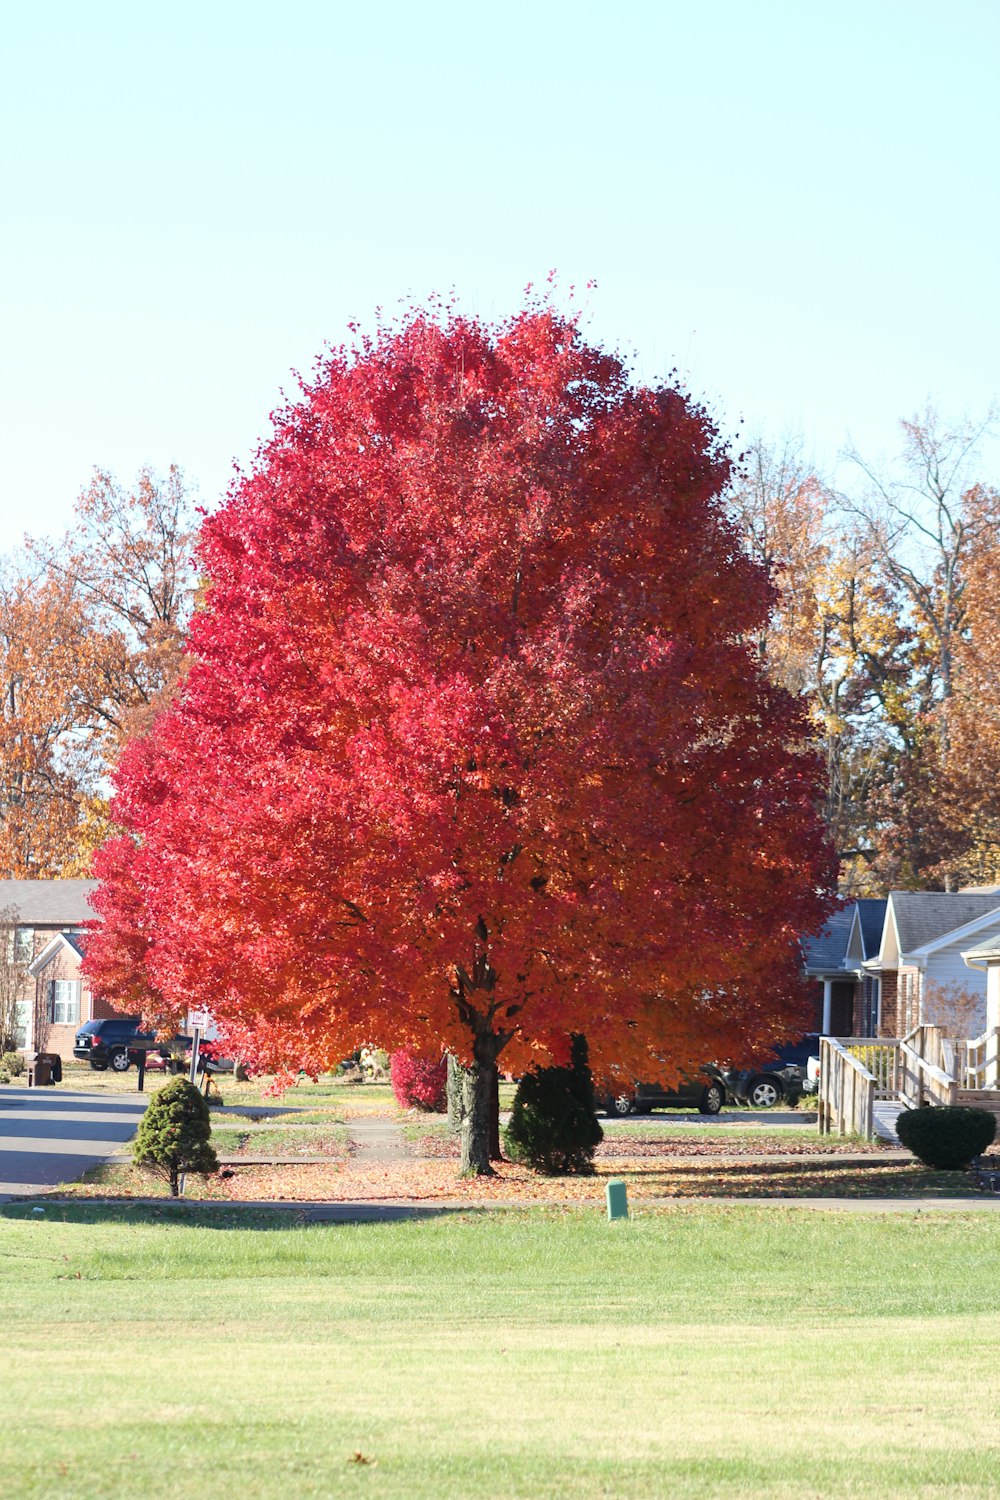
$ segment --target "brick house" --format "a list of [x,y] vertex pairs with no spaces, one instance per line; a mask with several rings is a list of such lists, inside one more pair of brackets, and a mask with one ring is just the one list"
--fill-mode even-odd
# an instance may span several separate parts
[[838,1036],[875,1034],[872,1029],[877,1022],[880,994],[879,978],[866,970],[866,962],[878,952],[887,902],[883,899],[860,898],[846,905],[832,916],[817,935],[802,940],[801,944],[805,974],[814,984],[814,1012],[812,1029],[822,1034]]
[[923,1021],[941,1024],[947,1035],[971,1037],[983,1032],[986,1016],[986,971],[965,962],[965,954],[1000,944],[1000,888],[951,892],[892,891],[886,899],[859,899],[835,913],[818,935],[801,942],[806,976],[815,982],[815,1030],[836,1036],[902,1036]]
[[46,1050],[59,1053],[64,1059],[71,1056],[75,1031],[86,1020],[115,1014],[104,1002],[94,1002],[80,968],[85,946],[84,925],[96,916],[88,901],[98,882],[91,880],[54,880],[0,880],[0,911],[9,922],[7,963],[15,965],[22,996],[17,1005],[17,1042],[26,1051]]

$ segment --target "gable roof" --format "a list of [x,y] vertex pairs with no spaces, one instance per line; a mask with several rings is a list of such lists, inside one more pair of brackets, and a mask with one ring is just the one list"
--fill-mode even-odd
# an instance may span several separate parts
[[898,936],[900,959],[997,910],[1000,903],[996,892],[978,894],[892,891],[889,898]]
[[989,947],[989,935],[1000,930],[1000,907],[994,907],[988,912],[956,929],[951,929],[938,938],[913,951],[913,956],[932,954],[942,948],[958,943],[964,943],[982,935],[984,943]]
[[63,948],[67,948],[76,958],[84,957],[85,946],[80,934],[59,932],[55,934],[28,966],[28,973],[36,978]]
[[832,972],[843,968],[847,945],[855,915],[853,903],[833,914],[818,933],[801,939],[801,948],[807,973]]
[[864,957],[867,959],[878,955],[888,902],[887,898],[860,898],[855,901],[861,934]]
[[17,920],[24,925],[55,925],[73,926],[94,919],[97,915],[90,905],[88,899],[99,883],[93,879],[54,880],[0,880],[0,911],[14,909],[17,913]]

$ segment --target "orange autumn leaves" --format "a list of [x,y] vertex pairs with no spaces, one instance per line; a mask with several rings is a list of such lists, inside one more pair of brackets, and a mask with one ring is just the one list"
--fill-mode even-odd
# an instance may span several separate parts
[[107,776],[128,736],[147,726],[177,680],[184,634],[192,600],[193,507],[180,472],[172,468],[164,478],[143,469],[134,486],[126,490],[107,474],[98,472],[78,502],[73,530],[59,543],[29,542],[24,556],[8,564],[0,582],[0,690],[3,696],[0,741],[0,874],[8,879],[87,875],[91,851],[107,835]]

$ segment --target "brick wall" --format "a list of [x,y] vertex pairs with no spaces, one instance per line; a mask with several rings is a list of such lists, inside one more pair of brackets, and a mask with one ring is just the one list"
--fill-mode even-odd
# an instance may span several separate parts
[[899,1037],[897,1006],[897,975],[895,971],[884,971],[881,975],[881,1017],[878,1035],[885,1037]]

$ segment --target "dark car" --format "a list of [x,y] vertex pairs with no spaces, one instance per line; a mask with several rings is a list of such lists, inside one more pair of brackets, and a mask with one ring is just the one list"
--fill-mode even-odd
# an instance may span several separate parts
[[657,1083],[637,1083],[631,1090],[621,1089],[604,1092],[601,1101],[607,1115],[620,1117],[648,1113],[657,1108],[693,1109],[708,1115],[718,1114],[726,1102],[726,1089],[724,1081],[716,1069],[706,1065],[696,1076],[685,1078],[671,1089]]
[[743,1067],[726,1069],[721,1073],[727,1090],[734,1099],[753,1108],[771,1107],[785,1100],[793,1104],[807,1087],[808,1060],[819,1052],[818,1036],[811,1032],[799,1040],[780,1047],[772,1061],[749,1061]]
[[[85,1022],[76,1033],[72,1055],[77,1059],[88,1062],[93,1069],[103,1071],[109,1067],[116,1072],[124,1072],[145,1057],[148,1067],[151,1057],[166,1060],[172,1049],[159,1043],[152,1033],[140,1031],[140,1018],[118,1016]],[[190,1038],[177,1037],[172,1046],[190,1045]]]

